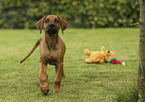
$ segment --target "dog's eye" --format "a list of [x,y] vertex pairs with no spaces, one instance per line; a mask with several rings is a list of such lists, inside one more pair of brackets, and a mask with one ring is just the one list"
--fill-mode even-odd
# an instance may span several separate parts
[[46,18],[45,23],[48,23],[49,21],[49,19],[47,19]]
[[58,23],[59,22],[56,18],[55,21],[55,23]]

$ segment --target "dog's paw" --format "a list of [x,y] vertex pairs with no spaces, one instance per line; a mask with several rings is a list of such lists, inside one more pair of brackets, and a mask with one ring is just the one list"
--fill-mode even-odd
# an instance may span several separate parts
[[48,91],[49,93],[49,88],[41,88],[41,92],[45,95],[47,95]]
[[60,89],[53,89],[53,93],[61,93]]

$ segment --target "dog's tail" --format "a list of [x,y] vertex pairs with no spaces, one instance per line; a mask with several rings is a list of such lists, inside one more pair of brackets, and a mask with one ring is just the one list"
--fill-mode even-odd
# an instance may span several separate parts
[[32,49],[25,58],[20,61],[21,64],[23,61],[24,61],[33,53],[40,43],[40,39],[41,40],[40,38],[36,43]]
[[90,51],[87,49],[85,49],[84,52],[85,55],[92,55],[90,54],[94,51]]

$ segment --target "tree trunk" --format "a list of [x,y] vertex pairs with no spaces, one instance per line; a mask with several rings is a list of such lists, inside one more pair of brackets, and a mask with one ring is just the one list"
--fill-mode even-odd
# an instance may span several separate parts
[[139,21],[140,25],[140,29],[139,44],[139,66],[138,81],[138,87],[139,93],[144,100],[145,98],[145,0],[139,0],[140,6],[140,17]]

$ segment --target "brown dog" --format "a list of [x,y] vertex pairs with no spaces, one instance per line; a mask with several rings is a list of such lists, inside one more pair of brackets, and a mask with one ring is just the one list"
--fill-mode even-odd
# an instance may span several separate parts
[[60,28],[61,26],[62,32],[67,28],[68,24],[66,21],[59,17],[54,15],[49,15],[44,17],[35,24],[38,30],[39,29],[41,34],[43,26],[44,26],[45,31],[45,35],[37,41],[37,42],[29,53],[20,63],[21,63],[29,57],[34,51],[38,46],[39,44],[40,46],[40,55],[39,68],[40,66],[39,74],[40,86],[41,90],[45,95],[47,94],[49,90],[48,83],[48,77],[46,71],[48,62],[51,65],[55,65],[55,69],[56,75],[54,82],[54,86],[53,91],[54,93],[58,93],[62,92],[60,90],[61,78],[64,77],[63,66],[63,60],[65,52],[65,45],[63,41],[61,39],[58,34]]

